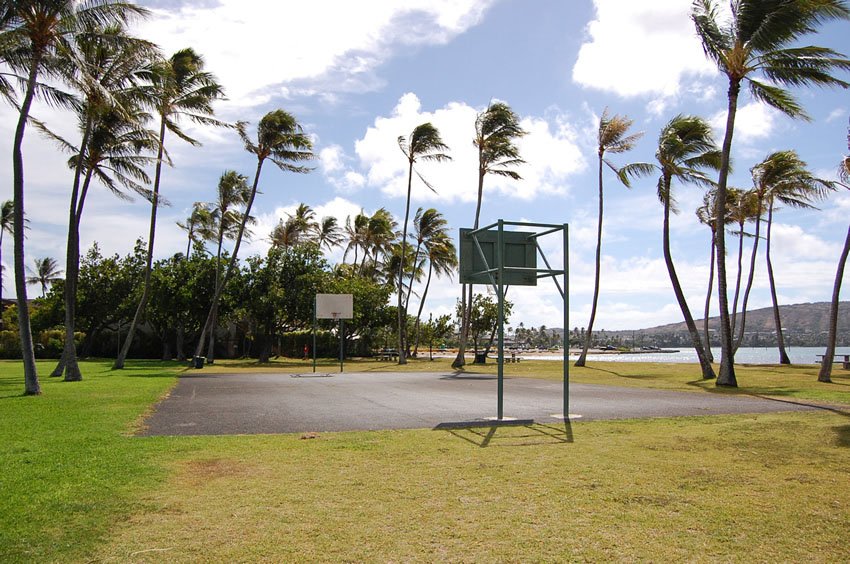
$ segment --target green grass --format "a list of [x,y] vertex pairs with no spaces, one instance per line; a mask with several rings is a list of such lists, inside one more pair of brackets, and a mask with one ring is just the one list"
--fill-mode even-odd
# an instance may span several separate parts
[[[43,377],[44,396],[23,398],[19,363],[0,363],[0,561],[363,561],[557,561],[561,560],[849,561],[850,490],[845,486],[850,454],[850,411],[843,409],[822,412],[619,421],[499,428],[327,433],[311,438],[294,435],[138,438],[128,434],[155,400],[167,392],[183,365],[133,362],[123,371],[109,371],[109,363],[84,363],[84,382],[71,384]],[[688,367],[606,366],[612,373],[574,370],[575,380],[696,390]],[[771,395],[816,392],[807,373],[781,368],[754,369],[746,376]],[[537,367],[538,376],[557,377],[557,362]],[[365,361],[351,364],[350,370],[396,368]],[[280,370],[303,371],[303,365],[291,362]],[[536,362],[510,367],[510,371],[527,367],[531,376]],[[434,369],[418,361],[410,369]],[[225,363],[204,370],[226,370]]]

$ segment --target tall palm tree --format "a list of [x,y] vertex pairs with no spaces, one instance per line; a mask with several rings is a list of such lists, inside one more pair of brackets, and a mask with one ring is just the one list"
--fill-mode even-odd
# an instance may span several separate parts
[[[449,147],[442,141],[438,129],[428,121],[416,127],[411,134],[409,140],[404,136],[399,136],[397,140],[400,149],[408,161],[408,178],[405,211],[403,223],[400,261],[398,269],[398,289],[397,312],[399,365],[406,364],[406,343],[407,305],[404,301],[402,289],[406,265],[406,259],[407,236],[414,166],[417,161],[431,161],[442,162],[451,160],[450,156],[445,153]],[[432,186],[417,172],[417,174],[424,184],[433,190]]]
[[634,122],[627,117],[618,115],[610,116],[606,107],[599,121],[597,142],[598,166],[598,216],[594,287],[591,311],[585,342],[581,353],[574,366],[585,366],[587,353],[591,343],[591,336],[596,315],[600,284],[601,264],[601,250],[603,227],[603,164],[609,167],[626,187],[630,187],[628,177],[620,173],[620,169],[605,157],[605,153],[621,153],[631,150],[637,141],[642,137],[643,132],[627,135],[629,129]]
[[104,0],[92,0],[82,3],[71,0],[21,0],[14,2],[4,2],[0,8],[0,56],[10,68],[21,76],[23,95],[18,106],[18,117],[12,149],[14,217],[14,261],[20,335],[26,395],[41,394],[35,363],[33,342],[28,308],[24,259],[24,167],[22,147],[32,103],[37,91],[48,96],[56,103],[70,104],[70,100],[56,91],[39,85],[39,78],[43,76],[59,78],[58,62],[66,59],[61,52],[63,40],[73,36],[88,23],[97,22],[104,24],[114,22],[125,23],[134,17],[147,14],[147,10],[129,3]]
[[59,266],[56,260],[50,257],[35,259],[34,262],[35,267],[30,270],[31,275],[27,279],[27,284],[40,284],[42,292],[42,297],[46,296],[47,287],[58,281],[62,280],[61,275],[63,271],[59,269]]
[[362,231],[362,241],[363,255],[359,269],[360,275],[376,279],[380,277],[380,270],[382,265],[387,263],[386,257],[392,254],[392,247],[397,238],[397,224],[392,215],[387,209],[382,207],[375,211],[372,215],[368,217]]
[[79,381],[83,378],[77,362],[74,336],[76,321],[76,297],[80,258],[79,235],[85,202],[92,179],[97,179],[112,192],[123,199],[129,199],[123,188],[148,197],[150,192],[142,185],[150,182],[143,169],[152,159],[140,153],[155,151],[157,137],[144,127],[151,117],[140,105],[147,101],[148,90],[144,85],[147,67],[156,54],[154,44],[129,36],[122,25],[112,24],[103,28],[91,23],[66,43],[64,52],[71,64],[67,65],[65,79],[79,94],[77,113],[80,138],[79,146],[75,146],[47,129],[43,124],[37,123],[38,127],[64,150],[74,154],[68,164],[74,170],[68,215],[68,232],[66,248],[66,275],[64,291],[65,319],[65,338],[62,356],[50,376],[59,376],[64,372],[66,381]]
[[249,138],[245,129],[247,124],[243,122],[237,123],[237,129],[247,151],[257,157],[257,164],[254,179],[236,236],[233,251],[225,274],[216,285],[209,313],[199,337],[194,357],[199,357],[203,349],[204,337],[208,331],[212,330],[212,318],[224,287],[235,269],[240,245],[243,238],[257,192],[261,171],[266,160],[270,160],[283,171],[298,173],[308,173],[311,169],[299,164],[314,158],[312,151],[312,142],[301,126],[292,115],[281,109],[267,113],[260,121],[257,130],[257,142],[255,143]]
[[161,61],[153,65],[150,74],[153,84],[156,111],[160,120],[159,143],[151,203],[150,222],[146,263],[142,294],[123,345],[112,367],[119,369],[123,367],[149,296],[156,227],[157,210],[160,205],[159,193],[166,132],[169,131],[181,139],[196,147],[201,144],[181,130],[179,121],[184,118],[198,124],[221,126],[227,125],[214,118],[213,102],[223,97],[223,89],[212,74],[205,71],[203,58],[192,49],[188,48],[176,52],[170,59]]
[[192,245],[197,242],[214,240],[215,236],[214,219],[213,212],[210,208],[210,204],[206,202],[195,202],[192,207],[192,210],[185,222],[177,222],[178,227],[187,232],[187,249],[185,255],[187,261],[190,257]]
[[708,284],[704,308],[703,324],[704,346],[707,357],[710,363],[715,361],[711,349],[711,341],[709,327],[709,321],[711,298],[713,287],[715,264],[715,235],[716,225],[714,219],[714,200],[715,194],[713,190],[709,190],[704,194],[703,201],[703,205],[696,209],[696,216],[701,223],[709,227],[711,233],[710,256],[710,264]]
[[[2,245],[3,235],[6,233],[13,234],[14,214],[14,202],[11,200],[7,200],[0,204],[0,257],[2,257]],[[0,313],[2,313],[2,291],[3,289],[2,270],[0,270]],[[2,263],[2,258],[0,258],[0,266]]]
[[829,190],[834,189],[834,183],[814,177],[807,169],[807,164],[793,151],[780,151],[772,154],[755,169],[754,176],[758,176],[759,192],[767,209],[766,242],[766,263],[776,331],[779,354],[781,364],[790,364],[790,360],[785,349],[778,303],[773,265],[771,260],[772,240],[772,220],[777,203],[796,208],[810,209],[814,207],[813,202],[823,199]]
[[[473,229],[478,229],[483,198],[484,178],[489,174],[520,180],[522,175],[512,169],[525,163],[520,154],[516,141],[528,133],[521,127],[519,118],[509,106],[501,101],[490,104],[486,110],[477,115],[475,122],[475,136],[473,143],[478,151],[478,177],[476,209],[474,218]],[[469,318],[472,305],[472,285],[463,284],[461,302],[462,313],[459,348],[458,353],[452,364],[453,369],[465,366],[465,352],[469,331]]]
[[[829,317],[827,342],[824,359],[818,374],[818,382],[831,382],[832,359],[834,356],[836,344],[838,312],[841,286],[848,256],[850,252],[850,228],[849,226],[843,248],[837,265]],[[845,188],[850,188],[850,155],[843,158],[839,168],[839,178]],[[850,150],[850,134],[848,134],[848,150]]]
[[[731,0],[731,19],[722,22],[717,0],[693,0],[691,16],[705,53],[728,79],[727,114],[716,200],[716,215],[719,226],[725,223],[728,173],[737,106],[742,82],[747,82],[752,96],[793,118],[808,118],[802,108],[784,86],[849,86],[831,75],[833,71],[850,69],[850,62],[839,53],[830,49],[813,46],[796,46],[801,38],[816,31],[817,26],[829,20],[850,18],[850,11],[842,0]],[[718,228],[716,249],[717,257],[721,344],[721,365],[717,385],[737,386],[734,365],[733,339],[729,309],[725,258],[726,254],[725,231]],[[768,81],[755,80],[758,74],[763,75]]]
[[[692,343],[697,354],[704,379],[713,379],[715,375],[704,349],[703,343],[692,316],[674,266],[670,245],[670,213],[676,211],[672,188],[673,180],[707,186],[714,185],[703,170],[718,170],[721,162],[721,151],[716,147],[712,134],[710,125],[699,117],[677,115],[660,132],[656,156],[657,164],[653,167],[660,173],[657,184],[658,196],[664,208],[663,225],[663,254],[675,295],[691,337]],[[641,165],[630,168],[627,172],[632,175],[642,175],[648,172],[645,166]]]
[[[216,229],[216,262],[215,279],[217,285],[221,277],[221,260],[222,248],[225,238],[232,239],[243,218],[239,210],[247,204],[251,191],[247,183],[247,177],[232,170],[227,170],[220,177],[216,192],[217,196],[212,214],[212,219]],[[209,332],[209,341],[207,353],[208,362],[214,363],[215,330],[217,323],[218,304],[216,302],[213,306],[212,328]],[[253,217],[248,217],[246,222],[251,223],[255,221]]]

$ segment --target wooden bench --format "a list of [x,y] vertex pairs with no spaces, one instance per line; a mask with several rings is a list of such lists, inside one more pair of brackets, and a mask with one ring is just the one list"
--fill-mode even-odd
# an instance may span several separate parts
[[[850,354],[837,354],[837,353],[833,355],[832,363],[841,363],[844,370],[850,370]],[[823,364],[825,360],[826,355],[822,354],[817,355],[819,364]]]
[[519,363],[522,361],[522,357],[517,356],[515,353],[511,353],[511,357],[506,357],[504,358],[504,362],[509,363]]

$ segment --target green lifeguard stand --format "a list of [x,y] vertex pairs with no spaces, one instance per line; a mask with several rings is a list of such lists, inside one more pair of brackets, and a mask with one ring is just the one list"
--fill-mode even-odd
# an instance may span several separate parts
[[[498,363],[497,420],[504,420],[503,400],[504,396],[504,303],[506,290],[510,285],[535,286],[540,278],[552,278],[563,301],[563,348],[564,352],[563,375],[563,413],[555,416],[569,420],[569,345],[568,338],[569,316],[568,281],[569,272],[568,261],[568,224],[553,224],[505,221],[501,219],[494,223],[478,229],[460,228],[459,282],[463,284],[489,284],[498,297]],[[563,269],[552,269],[539,243],[540,237],[561,234],[563,242]],[[535,228],[541,231],[506,231],[504,227]],[[538,267],[537,258],[538,254],[546,268]],[[562,285],[557,279],[562,277]]]

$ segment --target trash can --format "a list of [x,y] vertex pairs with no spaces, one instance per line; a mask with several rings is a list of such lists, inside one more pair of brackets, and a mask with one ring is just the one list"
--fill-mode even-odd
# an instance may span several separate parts
[[474,355],[474,364],[486,364],[486,357],[487,359],[486,353],[477,353],[475,354]]
[[200,356],[197,356],[193,357],[193,367],[196,369],[202,369],[205,363],[205,357]]

